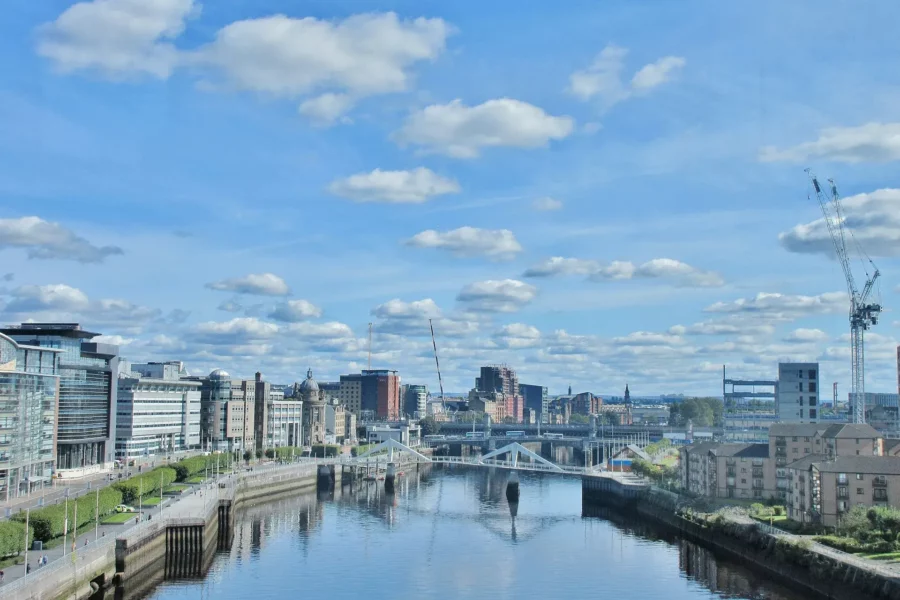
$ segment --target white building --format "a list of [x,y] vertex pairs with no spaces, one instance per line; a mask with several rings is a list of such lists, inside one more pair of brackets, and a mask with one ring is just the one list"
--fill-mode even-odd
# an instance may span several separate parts
[[783,422],[810,423],[818,422],[819,418],[818,400],[819,394],[819,363],[779,363],[778,381],[776,391],[776,413],[778,421]]
[[[121,459],[172,452],[200,446],[200,419],[201,399],[200,382],[179,379],[184,368],[171,363],[150,363],[131,366],[139,371],[124,372],[119,374],[117,396],[115,452],[116,458]],[[140,370],[145,367],[144,371],[160,377],[143,376]]]
[[268,421],[266,433],[267,437],[267,447],[271,448],[282,447],[300,447],[302,438],[302,411],[303,403],[299,398],[284,399],[284,392],[280,390],[271,390],[269,398],[267,416]]

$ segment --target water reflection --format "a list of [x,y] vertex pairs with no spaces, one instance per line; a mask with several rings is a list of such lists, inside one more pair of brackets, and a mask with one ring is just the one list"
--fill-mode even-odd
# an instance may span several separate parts
[[[584,597],[587,589],[612,598],[665,597],[669,600],[721,597],[802,600],[803,596],[771,584],[757,574],[643,522],[606,511],[582,511],[579,480],[533,474],[522,475],[520,502],[508,503],[505,496],[507,475],[504,471],[437,467],[407,473],[398,480],[394,493],[386,493],[381,482],[360,482],[243,508],[237,516],[232,546],[217,555],[204,581],[165,582],[152,593],[153,600],[170,600],[206,597],[219,599],[282,598],[290,590],[318,590],[330,600],[369,598],[513,598]],[[118,597],[127,599],[146,597],[145,591],[134,589]]]

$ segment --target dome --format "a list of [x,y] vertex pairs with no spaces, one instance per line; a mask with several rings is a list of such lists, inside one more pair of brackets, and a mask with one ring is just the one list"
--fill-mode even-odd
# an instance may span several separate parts
[[215,369],[209,374],[209,379],[214,380],[222,380],[229,379],[230,375],[226,371],[222,369]]
[[306,379],[300,384],[300,392],[305,396],[308,394],[318,393],[319,387],[317,383],[313,377],[311,367],[308,371]]

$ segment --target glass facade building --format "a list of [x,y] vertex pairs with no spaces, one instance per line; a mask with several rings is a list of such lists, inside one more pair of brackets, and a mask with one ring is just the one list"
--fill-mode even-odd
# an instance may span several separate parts
[[115,425],[116,384],[118,363],[118,346],[89,341],[100,334],[84,331],[77,323],[26,323],[18,326],[3,328],[0,332],[20,344],[37,347],[59,350],[59,398],[56,427],[56,470],[65,470],[97,466],[113,461]]
[[18,344],[7,336],[0,334],[0,499],[6,501],[29,493],[51,484],[55,454],[55,442],[54,437],[59,389],[59,360],[61,352],[55,349],[30,347]]

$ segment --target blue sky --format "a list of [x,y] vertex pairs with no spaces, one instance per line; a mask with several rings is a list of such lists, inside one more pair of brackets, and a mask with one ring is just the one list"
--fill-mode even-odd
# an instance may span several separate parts
[[279,383],[301,378],[309,365],[321,380],[366,367],[368,322],[373,322],[373,367],[398,368],[405,381],[436,385],[426,319],[433,317],[448,390],[467,390],[480,363],[509,362],[526,382],[609,393],[630,385],[635,394],[716,392],[723,363],[734,376],[774,377],[779,359],[821,361],[823,378],[849,390],[846,289],[802,168],[837,179],[857,238],[881,269],[880,297],[887,310],[867,345],[869,391],[897,391],[897,257],[900,253],[900,192],[895,173],[900,151],[896,24],[900,8],[891,3],[799,2],[566,2],[565,9],[538,2],[201,2],[188,0],[95,0],[87,3],[12,1],[0,28],[0,254],[3,260],[3,321],[73,318],[110,337],[130,360],[184,359],[196,373],[219,367],[247,377],[258,369]]

